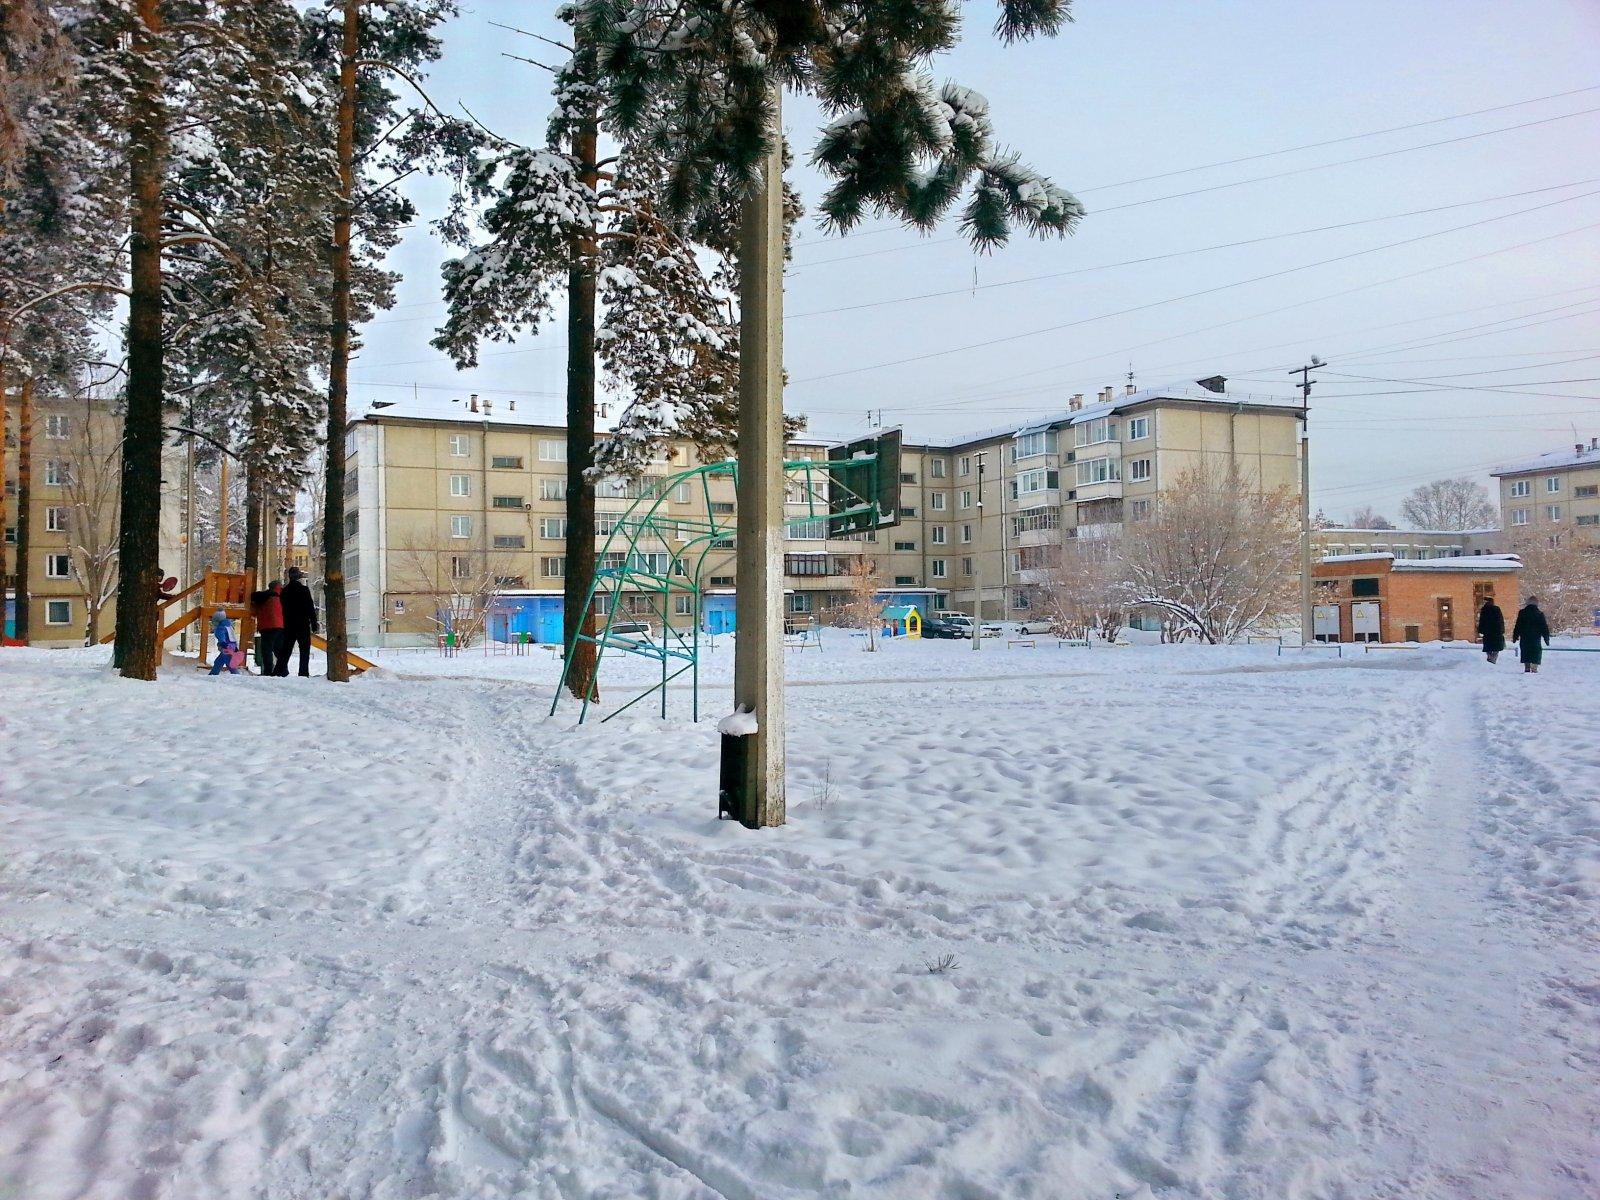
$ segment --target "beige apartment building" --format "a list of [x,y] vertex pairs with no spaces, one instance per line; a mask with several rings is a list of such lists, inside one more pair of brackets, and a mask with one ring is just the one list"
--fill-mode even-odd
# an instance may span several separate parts
[[[114,628],[122,417],[105,401],[38,397],[31,406],[28,488],[28,628],[17,630],[19,511],[23,493],[22,464],[23,436],[21,394],[14,391],[4,396],[3,415],[3,543],[0,547],[0,590],[4,597],[4,632],[38,647],[82,646],[92,632],[104,636]],[[169,450],[163,476],[161,528],[162,566],[184,586],[181,522],[181,453]]]
[[[1089,404],[1076,395],[1062,413],[1049,419],[940,443],[908,441],[902,447],[898,525],[848,538],[829,538],[798,477],[790,481],[785,569],[786,608],[793,617],[824,616],[848,600],[851,575],[863,558],[872,560],[888,595],[930,609],[952,607],[991,619],[1027,616],[1042,569],[1068,539],[1107,537],[1148,516],[1158,494],[1191,467],[1207,463],[1234,470],[1247,487],[1299,491],[1299,408],[1280,399],[1231,393],[1220,376],[1163,388],[1103,392]],[[475,398],[452,406],[416,402],[376,405],[349,427],[346,578],[354,638],[360,645],[416,643],[434,638],[453,610],[488,592],[507,617],[493,632],[528,632],[538,640],[557,640],[564,569],[566,442],[561,425]],[[689,446],[676,443],[638,480],[603,483],[596,502],[601,547],[632,501],[697,463]],[[668,520],[705,521],[708,511],[731,522],[735,501],[733,479],[714,476],[705,488],[672,488],[662,507]],[[701,569],[706,621],[713,631],[730,621],[735,577],[731,544],[712,548]],[[670,571],[675,544],[638,544],[648,570]],[[789,458],[826,459],[831,441],[800,437],[790,446]],[[647,597],[624,594],[617,601],[641,617],[652,607]],[[687,595],[667,617],[676,626],[693,621]]]
[[1557,538],[1569,532],[1589,546],[1600,546],[1600,438],[1591,438],[1587,444],[1575,442],[1571,449],[1555,452],[1492,472],[1499,484],[1499,500],[1503,529],[1510,538],[1531,535]]

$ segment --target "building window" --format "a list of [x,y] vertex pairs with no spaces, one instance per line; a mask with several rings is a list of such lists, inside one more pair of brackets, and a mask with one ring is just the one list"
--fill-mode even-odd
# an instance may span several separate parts
[[359,512],[350,512],[346,514],[344,525],[345,527],[345,536],[347,540],[354,540],[357,536],[359,528]]
[[1351,579],[1351,596],[1356,597],[1376,597],[1380,595],[1380,579],[1376,577],[1359,577]]
[[524,496],[515,496],[495,495],[492,500],[493,507],[499,509],[521,509],[525,507]]
[[916,581],[915,576],[909,575],[895,576],[895,586],[900,587],[904,587],[915,586]]
[[672,497],[673,502],[680,504],[688,504],[690,496],[690,491],[688,483],[681,483],[674,486]]
[[72,623],[72,601],[68,599],[50,599],[45,602],[46,625],[57,626],[64,626]]
[[730,575],[710,576],[710,584],[714,587],[734,587],[735,577]]
[[457,539],[471,538],[472,534],[472,519],[468,516],[455,515],[450,518],[451,537]]
[[674,611],[677,616],[693,616],[693,596],[681,594],[674,597]]
[[973,557],[963,557],[961,560],[961,575],[970,577],[973,572]]
[[567,443],[563,440],[544,439],[539,441],[539,461],[544,462],[567,462]]
[[1545,510],[1547,520],[1551,522],[1560,522],[1562,518],[1562,506],[1558,505],[1546,505]]
[[1077,425],[1074,430],[1074,441],[1076,446],[1094,445],[1118,439],[1118,421],[1106,418],[1102,418]]
[[943,559],[933,559],[931,563],[931,573],[933,578],[941,579],[946,577],[947,571],[947,560]]
[[900,483],[907,485],[913,485],[917,482],[916,475],[910,472],[902,472],[900,476]]
[[1562,489],[1562,482],[1560,476],[1554,476],[1546,478],[1546,487],[1547,493],[1559,493]]
[[813,598],[810,593],[798,592],[790,594],[787,598],[787,608],[789,612],[799,614],[811,613],[812,609],[812,602]]
[[45,463],[45,485],[50,486],[64,486],[70,481],[70,464],[64,461],[51,459]]
[[468,497],[472,494],[471,489],[471,476],[463,474],[451,474],[450,479],[450,495],[457,498]]
[[68,508],[61,506],[51,506],[46,508],[46,531],[64,533],[68,531]]
[[941,479],[946,478],[946,461],[941,458],[929,459],[929,473],[932,478]]
[[793,554],[784,556],[784,573],[793,576],[824,576],[828,574],[828,560],[825,554]]
[[1127,431],[1126,435],[1129,440],[1139,440],[1149,436],[1150,417],[1134,417],[1127,422]]
[[63,414],[47,414],[45,422],[45,438],[52,440],[64,440],[71,435],[71,417]]
[[1025,471],[1019,474],[1015,482],[1015,491],[1018,496],[1034,494],[1046,490],[1050,482],[1049,476],[1053,473],[1041,468]]
[[1600,514],[1586,514],[1575,517],[1574,524],[1580,526],[1593,526],[1600,525]]
[[917,509],[912,506],[902,506],[900,510],[901,516],[908,518],[915,518],[917,514]]
[[1129,480],[1133,482],[1148,481],[1151,477],[1152,460],[1145,458],[1131,460],[1129,464]]
[[788,526],[788,536],[795,540],[825,540],[827,535],[827,518],[819,518],[810,520],[795,522]]
[[494,535],[492,543],[495,549],[525,549],[526,541],[525,535]]
[[460,580],[470,577],[473,573],[471,555],[451,555],[451,578]]
[[567,494],[567,484],[565,479],[543,478],[540,483],[540,495],[542,500],[549,501],[565,501]]
[[46,577],[53,579],[65,579],[70,577],[71,573],[70,554],[50,554],[45,557]]
[[1120,477],[1120,461],[1107,457],[1078,461],[1077,466],[1077,481],[1079,486],[1118,481]]
[[1511,485],[1509,495],[1514,498],[1528,497],[1531,493],[1531,481],[1523,479],[1514,481]]
[[961,535],[960,539],[962,543],[971,543],[973,539],[973,525],[964,523],[961,527]]
[[1517,508],[1512,510],[1512,524],[1516,526],[1526,526],[1529,522],[1529,510],[1525,508]]
[[511,456],[497,455],[492,457],[492,467],[496,469],[505,469],[518,470],[522,469],[524,460],[521,456]]
[[1573,490],[1573,494],[1575,498],[1594,498],[1600,495],[1600,485],[1591,484],[1576,486]]
[[1045,431],[1037,431],[1017,438],[1014,450],[1014,459],[1026,458],[1044,454],[1047,450],[1047,435]]
[[558,540],[567,537],[567,522],[565,518],[546,517],[540,519],[540,538]]
[[713,501],[709,503],[709,512],[718,515],[730,515],[734,513],[735,507],[734,503],[730,502],[719,502]]
[[964,477],[971,474],[972,464],[972,460],[970,456],[962,456],[958,458],[958,468],[957,472],[959,476]]
[[1059,510],[1053,507],[1037,507],[1018,514],[1012,518],[1013,536],[1019,536],[1023,533],[1042,530],[1053,530],[1059,528]]
[[931,542],[935,545],[942,545],[946,544],[946,527],[942,525],[936,525],[931,527]]
[[471,441],[469,435],[461,434],[449,436],[449,449],[451,457],[468,457],[470,453],[470,447]]
[[933,492],[930,498],[930,505],[932,510],[942,512],[946,510],[947,504],[947,497],[945,493],[939,492]]
[[1136,522],[1142,522],[1149,519],[1152,503],[1149,498],[1131,500],[1129,507],[1129,520]]
[[959,503],[958,507],[962,509],[970,509],[973,505],[973,491],[970,489],[963,489],[959,494]]
[[894,551],[915,551],[917,547],[915,541],[896,541],[893,545]]
[[562,578],[565,574],[565,556],[543,556],[541,560],[541,574],[548,578]]

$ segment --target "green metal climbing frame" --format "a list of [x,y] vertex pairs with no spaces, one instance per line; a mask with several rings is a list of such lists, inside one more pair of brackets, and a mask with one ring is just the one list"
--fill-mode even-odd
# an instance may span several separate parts
[[[565,663],[550,711],[553,716],[562,699],[576,646],[582,641],[596,646],[596,671],[608,650],[660,661],[660,679],[602,719],[607,720],[659,692],[661,716],[667,716],[667,684],[688,672],[691,678],[693,719],[699,721],[699,659],[704,611],[704,567],[710,554],[734,546],[736,518],[732,511],[718,512],[710,494],[713,480],[730,479],[737,489],[738,464],[731,460],[695,467],[667,477],[641,480],[638,494],[614,524],[600,552],[575,636],[566,648]],[[800,485],[806,512],[785,515],[786,527],[826,519],[830,536],[892,524],[898,517],[887,497],[898,494],[899,438],[898,431],[840,448],[841,458],[786,460],[784,470],[788,485]],[[667,504],[685,488],[702,502],[695,516],[674,515]],[[661,638],[626,630],[642,617],[659,618]],[[624,594],[647,597],[648,611],[620,613]],[[673,627],[672,616],[689,616],[687,631]],[[599,598],[605,597],[603,624],[593,620]],[[688,613],[675,612],[678,598],[689,596]],[[580,723],[586,718],[591,699],[581,700]]]

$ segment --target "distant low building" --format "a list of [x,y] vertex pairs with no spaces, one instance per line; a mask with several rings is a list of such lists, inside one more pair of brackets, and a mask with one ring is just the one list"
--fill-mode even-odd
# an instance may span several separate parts
[[1498,529],[1484,529],[1457,531],[1324,527],[1313,530],[1313,542],[1320,556],[1365,553],[1390,553],[1398,560],[1427,560],[1503,553],[1507,548],[1503,531]]
[[1387,552],[1330,555],[1314,564],[1313,633],[1316,640],[1326,642],[1426,642],[1476,639],[1476,616],[1485,600],[1491,598],[1508,614],[1519,606],[1518,576],[1523,564],[1513,555],[1464,555],[1445,558],[1402,560]]

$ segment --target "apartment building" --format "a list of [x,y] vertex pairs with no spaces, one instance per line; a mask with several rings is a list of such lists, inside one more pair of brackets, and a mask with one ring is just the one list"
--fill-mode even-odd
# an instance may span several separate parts
[[[4,633],[42,647],[82,646],[91,633],[102,636],[114,629],[122,417],[107,401],[37,396],[30,407],[27,487],[22,477],[23,410],[19,391],[3,396],[0,437],[3,441],[3,542],[0,546],[0,589],[4,596]],[[182,452],[169,448],[164,461],[160,537],[162,568],[186,587],[182,523]],[[28,499],[28,629],[17,629],[19,518],[23,493]]]
[[[799,473],[788,482],[785,584],[789,614],[824,616],[847,601],[852,573],[868,558],[883,580],[883,595],[930,610],[949,606],[996,620],[1029,613],[1040,573],[1067,539],[1114,536],[1125,522],[1146,519],[1159,493],[1194,465],[1230,467],[1247,487],[1299,489],[1298,408],[1278,398],[1231,393],[1220,376],[1161,388],[1103,392],[1090,404],[1079,395],[1055,418],[952,440],[903,443],[897,525],[847,538],[828,538],[821,497],[808,495]],[[448,405],[418,402],[375,405],[348,430],[346,582],[358,644],[413,643],[433,637],[453,604],[484,585],[495,594],[496,633],[527,632],[543,642],[560,638],[565,549],[566,441],[558,416],[473,399]],[[690,445],[674,443],[640,480],[603,483],[596,498],[601,547],[632,501],[697,463]],[[730,542],[712,546],[700,568],[706,627],[714,632],[733,627],[734,557]],[[703,488],[676,488],[662,503],[666,520],[734,519],[733,478],[713,476]],[[675,544],[637,544],[647,570],[670,570]],[[789,459],[826,459],[830,441],[800,437],[789,447]],[[653,605],[648,596],[624,594],[617,601],[641,616]],[[690,600],[683,596],[668,621],[689,624]]]
[[1587,444],[1576,442],[1570,450],[1554,452],[1492,472],[1499,485],[1499,500],[1503,528],[1510,538],[1532,535],[1554,538],[1570,532],[1588,546],[1600,546],[1600,438],[1591,438]]

